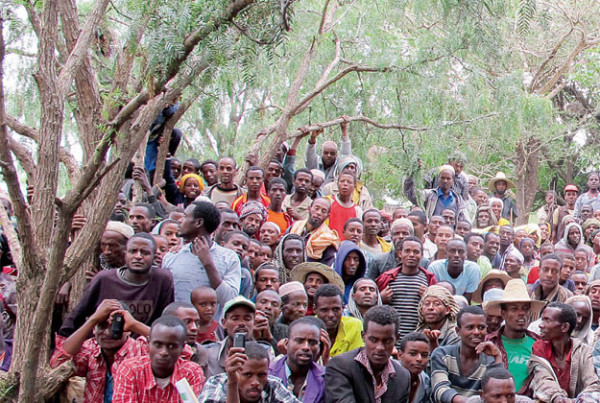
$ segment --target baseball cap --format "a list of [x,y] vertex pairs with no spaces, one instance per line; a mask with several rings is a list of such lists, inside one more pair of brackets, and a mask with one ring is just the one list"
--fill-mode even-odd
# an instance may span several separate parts
[[579,190],[577,186],[572,184],[568,184],[570,185],[566,185],[564,189],[564,192],[571,191],[579,192]]
[[245,306],[249,308],[254,312],[256,311],[256,308],[254,303],[246,298],[242,296],[238,296],[226,302],[223,309],[223,315],[224,315],[231,309],[237,306]]

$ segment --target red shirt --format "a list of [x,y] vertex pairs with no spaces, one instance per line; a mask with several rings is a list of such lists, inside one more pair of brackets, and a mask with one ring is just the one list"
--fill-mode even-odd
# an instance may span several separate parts
[[[87,378],[84,391],[84,402],[88,403],[103,402],[104,396],[107,370],[108,369],[100,347],[95,339],[89,339],[84,342],[78,354],[73,356],[67,353],[62,347],[66,338],[56,335],[56,349],[50,361],[50,367],[55,368],[67,361],[72,360],[75,366],[75,375]],[[113,376],[124,360],[136,357],[148,354],[147,340],[143,337],[139,337],[136,341],[130,337],[114,356],[114,361],[111,368],[111,372]]]
[[[248,202],[248,193],[246,192],[240,196],[232,202],[231,209],[234,210],[240,217],[242,210],[243,206]],[[260,192],[260,201],[263,206],[267,209],[270,205],[270,198],[264,194]]]
[[155,380],[151,367],[149,354],[124,361],[116,372],[114,383],[114,389],[112,403],[181,403],[181,398],[175,386],[180,379],[186,378],[195,394],[199,395],[205,382],[205,378],[201,367],[197,364],[179,359],[176,364],[168,385],[163,389],[159,388]]
[[336,230],[341,242],[345,239],[343,236],[343,229],[344,225],[348,219],[357,217],[357,206],[353,203],[351,207],[345,207],[340,204],[336,198],[334,198],[331,205],[329,220],[329,229]]
[[220,341],[217,336],[216,330],[218,329],[219,323],[214,320],[212,320],[211,326],[209,330],[207,332],[203,333],[198,333],[196,339],[197,343],[201,344],[206,341],[211,341],[216,342]]
[[527,284],[532,284],[536,282],[539,278],[539,266],[534,266],[530,271],[527,278]]
[[571,347],[565,359],[566,363],[565,367],[561,370],[558,365],[555,356],[552,351],[552,345],[550,341],[538,340],[533,344],[532,353],[549,361],[558,379],[560,387],[569,395],[570,391],[570,376],[571,364],[572,344],[571,342]]

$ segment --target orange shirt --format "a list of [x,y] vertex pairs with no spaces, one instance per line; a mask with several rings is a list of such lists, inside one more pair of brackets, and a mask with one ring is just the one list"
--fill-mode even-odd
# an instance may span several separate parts
[[283,211],[278,213],[268,209],[268,216],[267,220],[276,224],[280,227],[282,234],[286,233],[285,232],[292,223],[292,219]]

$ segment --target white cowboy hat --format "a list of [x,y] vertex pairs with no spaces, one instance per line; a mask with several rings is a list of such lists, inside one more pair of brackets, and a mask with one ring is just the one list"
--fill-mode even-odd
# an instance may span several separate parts
[[503,296],[500,300],[488,301],[487,306],[500,306],[501,304],[518,303],[530,303],[531,305],[530,311],[534,313],[538,312],[546,305],[546,301],[532,300],[527,291],[527,288],[524,282],[520,279],[512,279],[507,284],[504,290]]
[[494,178],[489,182],[489,188],[492,192],[496,191],[496,182],[501,181],[505,181],[507,184],[507,189],[516,187],[515,186],[515,184],[509,179],[506,176],[503,172],[498,172]]

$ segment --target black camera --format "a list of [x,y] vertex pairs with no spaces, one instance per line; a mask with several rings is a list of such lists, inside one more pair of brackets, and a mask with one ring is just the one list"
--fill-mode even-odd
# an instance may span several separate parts
[[118,313],[117,313],[112,316],[112,321],[110,329],[110,332],[111,338],[116,340],[122,338],[124,329],[124,318],[122,314]]

